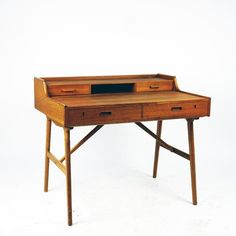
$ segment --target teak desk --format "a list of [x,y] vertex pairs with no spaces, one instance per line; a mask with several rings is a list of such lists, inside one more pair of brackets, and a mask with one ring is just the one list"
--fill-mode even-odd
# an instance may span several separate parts
[[[48,192],[49,161],[51,160],[66,176],[68,218],[68,225],[72,225],[71,170],[71,154],[99,130],[104,124],[133,122],[154,138],[156,143],[153,172],[153,178],[156,178],[159,152],[160,146],[190,161],[192,193],[192,201],[195,206],[197,201],[194,144],[194,139],[193,120],[201,117],[210,115],[210,98],[194,94],[181,91],[177,85],[176,78],[172,76],[160,74],[151,74],[149,75],[94,76],[41,78],[34,78],[35,100],[35,108],[42,112],[47,116],[46,141],[45,166],[44,191]],[[168,144],[161,139],[162,120],[169,119],[176,119],[183,118],[187,119],[189,150],[189,154],[182,151]],[[64,129],[65,155],[60,159],[56,158],[50,151],[51,127],[51,121]],[[97,126],[72,148],[70,145],[70,130],[76,126],[84,126],[86,125],[95,125]],[[151,121],[157,119],[157,134],[154,133],[141,123],[141,121]]]

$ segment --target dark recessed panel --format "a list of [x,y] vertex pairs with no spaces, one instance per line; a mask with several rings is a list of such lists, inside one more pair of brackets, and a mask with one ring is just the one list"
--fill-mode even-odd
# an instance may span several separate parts
[[91,92],[92,94],[109,93],[119,93],[132,92],[133,90],[134,84],[132,83],[128,83],[130,84],[99,84],[91,85]]

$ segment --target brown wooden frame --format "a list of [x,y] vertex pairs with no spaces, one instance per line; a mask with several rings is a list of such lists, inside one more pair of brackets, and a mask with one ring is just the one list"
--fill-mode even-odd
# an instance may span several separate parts
[[[106,124],[134,123],[155,139],[155,148],[152,178],[156,178],[158,166],[160,146],[182,157],[190,162],[190,167],[192,194],[192,201],[195,206],[197,203],[197,194],[194,143],[194,133],[193,124],[194,120],[201,117],[210,116],[211,98],[204,96],[191,93],[180,90],[175,76],[160,74],[148,74],[144,75],[128,75],[94,76],[58,77],[34,77],[34,90],[35,108],[47,116],[46,127],[45,162],[44,183],[44,191],[48,192],[49,172],[50,161],[54,163],[58,168],[66,177],[68,225],[72,225],[72,200],[71,177],[71,155]],[[170,119],[187,119],[189,154],[164,142],[161,138],[163,120]],[[58,126],[63,128],[64,134],[64,155],[58,159],[50,150],[51,142],[51,133],[52,121]],[[85,137],[72,147],[70,143],[70,133],[71,129],[77,126],[86,126],[89,125],[96,125]],[[142,123],[146,121],[157,121],[157,128],[156,133],[153,132]]]

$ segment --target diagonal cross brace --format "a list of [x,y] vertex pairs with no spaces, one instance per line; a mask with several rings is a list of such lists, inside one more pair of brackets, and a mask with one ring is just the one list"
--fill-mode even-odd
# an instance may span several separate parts
[[[83,144],[91,137],[100,129],[104,126],[102,125],[98,125],[93,129],[81,140],[70,150],[71,155],[74,152]],[[65,156],[64,156],[59,160],[61,163],[65,160]]]
[[47,157],[61,170],[65,175],[66,173],[66,169],[65,165],[60,162],[52,153],[48,151],[46,155],[47,155]]
[[176,154],[188,160],[190,160],[190,158],[189,154],[186,153],[168,144],[161,139],[149,129],[144,125],[140,122],[135,122],[136,126],[137,125],[150,135],[154,138],[156,139],[156,140],[159,144],[159,145],[168,150],[175,153]]

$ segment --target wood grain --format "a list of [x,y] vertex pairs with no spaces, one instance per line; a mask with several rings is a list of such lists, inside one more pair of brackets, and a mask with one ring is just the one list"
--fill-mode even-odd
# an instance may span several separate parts
[[160,92],[151,92],[135,93],[103,94],[86,95],[76,96],[56,96],[52,98],[52,100],[60,103],[68,107],[94,107],[110,105],[114,106],[117,105],[138,104],[139,105],[149,103],[157,104],[168,103],[185,102],[201,100],[209,100],[206,98],[197,96],[186,93],[175,91],[162,91]]
[[49,97],[47,92],[45,83],[42,79],[36,78],[34,78],[34,84],[35,104],[35,108],[42,112],[50,119],[63,126],[64,126],[65,120],[65,106],[61,103],[58,101],[53,100]]
[[159,104],[148,104],[144,105],[143,110],[143,118],[170,119],[178,118],[182,118],[199,117],[206,116],[209,114],[208,107],[208,101],[203,100],[199,100],[193,101],[189,100],[191,101],[183,102],[170,102]]
[[108,106],[101,108],[88,108],[68,109],[67,114],[67,120],[66,122],[67,126],[71,127],[72,126],[83,125],[102,124],[117,123],[121,123],[125,121],[136,120],[140,120],[141,118],[142,113],[141,108],[140,106],[134,105],[127,106],[123,105],[125,106]]
[[149,81],[139,82],[135,84],[135,92],[149,92],[166,91],[171,91],[173,88],[173,81],[169,80],[165,80],[159,81],[155,80],[153,81]]
[[90,94],[90,85],[88,84],[64,84],[60,85],[47,85],[48,91],[49,96],[55,96],[72,95],[89,94]]

